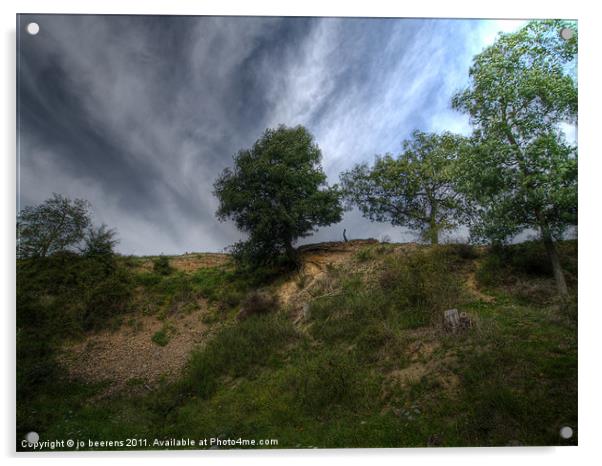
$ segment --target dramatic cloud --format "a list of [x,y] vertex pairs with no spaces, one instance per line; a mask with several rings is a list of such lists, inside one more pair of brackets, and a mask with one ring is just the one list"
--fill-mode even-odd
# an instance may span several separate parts
[[[237,150],[250,146],[268,126],[303,124],[313,133],[324,154],[323,164],[331,183],[337,182],[340,171],[385,152],[396,153],[413,130],[469,132],[468,120],[448,107],[451,95],[466,84],[471,58],[495,39],[497,32],[517,29],[523,22],[509,21],[303,18],[103,16],[71,15],[21,15],[19,19],[18,94],[19,206],[38,203],[55,192],[90,200],[97,220],[117,229],[121,240],[119,251],[138,254],[220,250],[241,237],[231,223],[219,223],[214,216],[217,203],[211,192],[213,180],[230,163]],[[385,224],[373,224],[352,210],[339,225],[323,229],[304,241],[339,240],[344,227],[350,237],[389,236],[396,241],[415,239],[413,235]],[[23,31],[30,20],[40,23],[40,34],[31,37]]]

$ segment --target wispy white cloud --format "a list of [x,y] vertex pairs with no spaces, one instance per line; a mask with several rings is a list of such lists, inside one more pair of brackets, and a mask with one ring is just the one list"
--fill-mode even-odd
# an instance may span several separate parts
[[[304,42],[300,51],[296,50],[283,70],[274,77],[270,99],[274,104],[269,120],[271,125],[283,122],[306,125],[312,130],[323,151],[325,168],[332,183],[336,182],[340,172],[359,162],[372,161],[375,154],[399,151],[403,140],[415,129],[438,132],[449,131],[465,134],[472,132],[468,117],[453,110],[450,103],[453,94],[468,84],[468,72],[473,56],[495,40],[498,31],[509,32],[521,26],[521,21],[400,21],[375,30],[368,27],[363,37],[351,36],[348,28],[343,27],[346,20],[324,19],[318,24]],[[347,214],[341,224],[323,229],[307,241],[339,238],[344,227],[358,236],[377,236],[388,235],[396,239],[409,240],[415,236],[406,231],[381,224],[371,224],[354,211]],[[351,82],[344,77],[353,72],[356,62],[362,62],[365,79]],[[359,41],[375,44],[370,51],[358,46]]]
[[[211,193],[213,181],[238,149],[249,146],[267,126],[304,124],[311,130],[324,153],[323,163],[331,182],[337,182],[339,172],[361,161],[372,161],[374,154],[399,151],[401,143],[413,130],[469,132],[468,119],[449,108],[452,93],[466,85],[471,58],[494,40],[497,32],[514,30],[522,23],[500,21],[235,18],[183,18],[64,16],[43,17],[44,42],[28,38],[21,45],[24,60],[21,71],[24,123],[22,138],[21,196],[23,203],[39,202],[55,191],[92,201],[97,219],[119,229],[122,252],[147,253],[221,249],[241,236],[230,223],[218,223],[213,215],[218,203]],[[396,240],[413,237],[386,224],[372,224],[356,211],[347,214],[342,224],[323,229],[307,241],[339,239],[344,227],[350,237],[389,235]]]

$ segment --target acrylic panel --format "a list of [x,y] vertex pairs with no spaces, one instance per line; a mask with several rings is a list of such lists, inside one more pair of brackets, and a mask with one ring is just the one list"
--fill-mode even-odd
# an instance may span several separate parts
[[86,450],[381,448],[577,445],[577,22],[569,20],[518,20],[371,18],[161,16],[17,14],[17,451]]

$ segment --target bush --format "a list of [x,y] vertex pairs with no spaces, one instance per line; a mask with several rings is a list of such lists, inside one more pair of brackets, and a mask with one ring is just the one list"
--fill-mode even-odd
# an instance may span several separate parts
[[525,275],[537,277],[552,277],[552,271],[551,265],[544,247],[541,241],[529,241],[523,243],[511,245],[493,245],[490,251],[490,256],[499,264],[507,268],[508,273]]
[[17,358],[16,373],[17,396],[21,399],[27,399],[36,393],[60,373],[59,367],[55,359],[51,342],[52,338],[42,330],[28,329],[19,328],[17,332],[16,341],[16,354]]
[[460,258],[464,260],[474,260],[480,256],[478,249],[473,245],[465,243],[452,243],[446,246],[451,253],[456,255]]
[[233,282],[234,278],[233,273],[220,268],[207,268],[196,271],[193,277],[193,282],[196,286],[202,296],[210,301],[216,301],[220,299],[221,293],[227,288],[229,288],[229,284]]
[[365,262],[370,260],[374,258],[374,251],[372,247],[367,247],[360,249],[355,255],[355,259],[359,262]]
[[129,308],[133,288],[130,273],[112,256],[95,257],[80,256],[73,253],[61,252],[49,257],[23,261],[17,263],[17,325],[33,328],[43,328],[57,337],[74,336],[86,330],[97,329],[107,326],[111,319],[126,312]]
[[[486,286],[509,285],[515,284],[521,278],[552,278],[553,274],[551,265],[543,244],[539,241],[529,241],[523,243],[511,245],[493,245],[484,259],[477,273],[479,283]],[[565,263],[570,258],[561,256],[561,260]]]
[[342,285],[342,293],[314,300],[310,305],[313,324],[310,329],[314,337],[328,343],[345,342],[352,342],[369,326],[375,322],[382,322],[391,316],[390,307],[385,294],[376,289],[369,289],[360,281],[350,277]]
[[277,308],[277,301],[274,296],[266,292],[261,292],[253,291],[246,296],[241,305],[241,309],[237,317],[238,320],[243,320],[251,316],[256,315],[266,314],[273,311]]
[[237,306],[243,299],[248,288],[251,286],[246,276],[236,272],[217,267],[213,268],[199,269],[192,278],[195,288],[199,291],[200,295],[212,303],[218,303],[218,307],[223,310]]
[[142,286],[148,288],[152,287],[158,284],[162,281],[162,276],[154,272],[142,272],[135,275],[135,280],[137,285]]
[[508,249],[508,256],[511,267],[517,272],[536,277],[553,277],[553,272],[551,264],[544,247],[542,243],[538,242],[527,242],[516,245]]
[[153,271],[161,275],[167,275],[171,274],[173,270],[170,265],[168,257],[161,255],[153,260]]
[[182,391],[196,394],[202,397],[209,396],[217,387],[219,377],[227,375],[233,377],[247,376],[254,375],[252,369],[258,366],[268,365],[279,349],[291,340],[296,338],[296,332],[291,322],[285,316],[274,314],[261,316],[254,316],[239,323],[224,328],[200,350],[193,353],[188,365],[181,387]]
[[219,293],[218,298],[218,308],[223,311],[229,309],[234,308],[239,305],[245,296],[244,292],[229,288],[225,288]]
[[184,302],[194,298],[194,290],[193,283],[189,276],[184,273],[180,272],[163,278],[155,287],[155,290],[161,295],[168,298],[173,303]]
[[366,327],[356,340],[355,351],[359,360],[371,364],[382,360],[383,356],[383,350],[395,350],[400,348],[399,342],[396,334],[384,322],[374,322]]
[[84,247],[82,250],[82,254],[89,256],[114,256],[114,247],[118,244],[118,240],[116,238],[116,231],[107,227],[104,224],[99,227],[95,228],[90,227],[87,232],[84,241]]
[[341,290],[333,295],[315,299],[311,304],[312,325],[309,330],[315,338],[327,343],[335,343],[339,342],[356,343],[360,355],[365,350],[367,359],[377,359],[379,349],[386,344],[397,344],[394,338],[394,330],[399,329],[421,327],[432,323],[434,315],[453,307],[457,307],[463,297],[461,275],[454,269],[458,264],[443,250],[420,250],[402,257],[396,254],[387,256],[384,262],[384,269],[377,282],[368,284],[356,277],[348,277],[341,285]]
[[347,353],[323,348],[323,349],[306,355],[296,364],[289,381],[291,387],[294,391],[296,401],[304,411],[310,414],[321,416],[327,415],[329,411],[341,406],[350,408],[362,395],[363,389],[361,377],[362,369],[355,359]]
[[413,325],[424,325],[429,323],[434,313],[438,313],[446,309],[457,306],[462,297],[462,284],[457,273],[455,273],[454,264],[444,250],[436,249],[429,250],[419,250],[407,256],[402,260],[397,259],[387,261],[385,269],[381,275],[380,280],[381,287],[386,291],[393,307],[411,319],[407,322]]
[[109,255],[87,257],[67,252],[60,252],[44,258],[17,260],[17,428],[20,437],[30,430],[45,432],[49,423],[55,423],[63,418],[61,407],[56,407],[67,397],[66,393],[79,385],[67,379],[64,369],[60,367],[56,359],[57,349],[67,337],[80,337],[85,330],[108,327],[129,307],[132,287],[129,274],[120,261]]
[[110,319],[123,314],[129,309],[131,294],[131,285],[130,276],[122,269],[117,269],[115,272],[100,280],[88,289],[86,298],[85,311],[83,317],[82,325],[84,330],[99,329],[105,327],[108,323]]
[[154,333],[151,339],[153,342],[160,346],[166,346],[168,343],[170,339],[168,334],[168,330],[165,326],[162,329]]

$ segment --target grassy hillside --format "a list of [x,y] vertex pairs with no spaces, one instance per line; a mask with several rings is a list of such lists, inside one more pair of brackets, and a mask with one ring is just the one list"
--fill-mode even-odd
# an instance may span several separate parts
[[[270,270],[250,276],[239,273],[226,255],[192,254],[164,259],[123,257],[108,265],[80,263],[73,258],[44,265],[45,275],[30,264],[18,264],[18,439],[31,430],[39,432],[42,440],[57,438],[120,440],[128,438],[147,439],[147,449],[155,438],[278,439],[277,448],[345,447],[395,447],[576,444],[577,436],[565,441],[558,436],[561,426],[577,427],[577,303],[556,303],[553,278],[542,246],[536,242],[495,249],[458,245],[428,246],[355,241],[347,243],[328,243],[302,247],[299,271],[277,274]],[[573,296],[577,286],[577,242],[560,243],[561,256]],[[455,308],[467,313],[473,326],[455,334],[442,327],[443,310]]]

